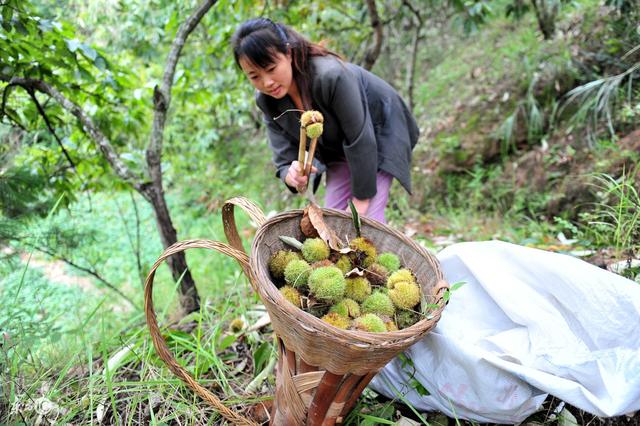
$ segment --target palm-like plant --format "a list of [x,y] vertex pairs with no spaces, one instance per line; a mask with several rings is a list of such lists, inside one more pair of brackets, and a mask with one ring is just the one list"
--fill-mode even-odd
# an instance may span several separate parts
[[[605,77],[595,80],[575,88],[567,93],[567,100],[559,111],[560,114],[567,106],[574,104],[580,105],[571,119],[574,123],[587,123],[587,132],[589,145],[593,147],[599,124],[604,121],[608,130],[612,136],[615,135],[614,122],[612,111],[613,104],[621,93],[625,82],[628,102],[632,102],[634,77],[640,74],[640,61],[633,64],[623,72],[613,76]],[[625,59],[640,49],[640,44],[621,58]]]

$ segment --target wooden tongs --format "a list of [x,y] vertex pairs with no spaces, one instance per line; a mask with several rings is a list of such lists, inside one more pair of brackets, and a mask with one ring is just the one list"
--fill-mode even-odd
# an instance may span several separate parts
[[[324,118],[319,111],[309,110],[303,113],[300,120],[300,136],[298,162],[300,163],[299,172],[304,176],[310,177],[312,165],[318,138],[322,135]],[[308,180],[306,185],[297,188],[298,193],[303,193],[306,191],[308,184]],[[306,149],[307,137],[311,138],[311,141],[308,155],[306,155]]]

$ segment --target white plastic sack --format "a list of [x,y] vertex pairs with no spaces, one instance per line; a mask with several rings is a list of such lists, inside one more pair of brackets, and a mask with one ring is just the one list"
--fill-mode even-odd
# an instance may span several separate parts
[[[449,284],[461,281],[467,283],[454,292],[436,328],[405,352],[415,368],[400,358],[394,359],[375,377],[370,386],[375,390],[391,398],[396,397],[395,387],[416,408],[423,411],[438,410],[449,416],[482,422],[518,423],[537,410],[548,394],[598,416],[622,415],[640,409],[640,285],[573,257],[496,241],[453,244],[437,254]],[[411,374],[431,395],[421,396],[408,381]]]

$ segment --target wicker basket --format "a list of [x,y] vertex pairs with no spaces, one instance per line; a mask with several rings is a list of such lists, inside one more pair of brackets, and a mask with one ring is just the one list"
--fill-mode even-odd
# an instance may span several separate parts
[[[188,373],[178,365],[169,352],[158,330],[151,297],[153,278],[156,269],[170,254],[194,247],[203,247],[213,249],[234,257],[239,263],[268,310],[278,342],[279,356],[276,378],[276,392],[271,417],[271,425],[330,425],[341,422],[353,407],[358,397],[373,377],[387,362],[421,338],[436,325],[444,308],[443,295],[448,286],[444,279],[437,259],[409,238],[381,223],[362,218],[362,234],[373,241],[380,252],[391,251],[399,256],[403,264],[415,273],[423,295],[423,302],[435,306],[424,319],[408,328],[393,332],[375,333],[337,329],[287,302],[272,281],[267,266],[268,258],[277,250],[285,248],[278,236],[285,235],[303,240],[299,222],[304,211],[292,210],[266,220],[259,208],[245,198],[235,198],[226,202],[223,208],[224,231],[231,246],[212,241],[198,240],[179,243],[167,249],[150,271],[145,288],[145,307],[152,338],[160,356],[168,365],[171,370],[235,424],[252,424],[250,421],[232,412],[211,394],[195,382]],[[250,259],[246,256],[235,224],[234,206],[242,207],[259,227],[253,242]],[[343,240],[356,238],[351,216],[337,210],[323,209],[324,220]]]

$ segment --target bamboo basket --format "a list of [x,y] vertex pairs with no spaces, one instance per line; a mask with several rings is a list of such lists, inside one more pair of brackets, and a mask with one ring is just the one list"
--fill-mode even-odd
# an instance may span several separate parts
[[[234,198],[225,203],[222,212],[225,234],[231,246],[216,241],[194,240],[178,243],[168,248],[153,266],[145,284],[145,310],[152,339],[160,357],[174,373],[234,424],[252,425],[256,423],[232,411],[210,392],[197,383],[174,359],[160,333],[153,308],[152,289],[155,270],[171,254],[191,248],[207,248],[221,252],[236,259],[268,310],[277,341],[279,355],[276,374],[276,389],[270,425],[331,425],[342,422],[373,377],[394,357],[420,339],[437,324],[446,303],[443,297],[448,287],[436,258],[423,248],[404,235],[376,221],[362,218],[362,235],[372,240],[380,252],[391,251],[399,256],[403,264],[415,273],[423,295],[423,302],[434,306],[429,315],[410,327],[394,332],[374,333],[337,329],[286,301],[270,278],[267,263],[272,253],[285,247],[279,236],[286,235],[300,240],[304,238],[300,229],[303,210],[288,211],[266,220],[262,212],[255,204],[244,198]],[[338,210],[322,209],[325,223],[343,240],[356,238],[351,216]],[[258,226],[249,258],[245,252],[235,223],[234,206],[242,208]]]

